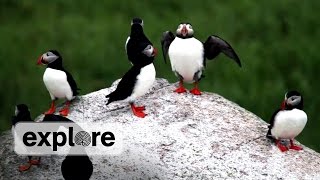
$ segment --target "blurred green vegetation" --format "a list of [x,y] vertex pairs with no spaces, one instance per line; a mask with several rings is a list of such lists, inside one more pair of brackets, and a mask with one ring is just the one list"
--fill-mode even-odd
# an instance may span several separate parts
[[[211,0],[193,1],[148,0],[142,1],[117,1],[53,0],[49,1],[27,0],[0,0],[0,78],[1,82],[0,97],[0,130],[9,129],[11,116],[13,115],[15,104],[22,103],[28,104],[34,117],[49,108],[50,98],[41,79],[45,68],[36,66],[36,60],[43,53],[50,49],[58,49],[64,58],[64,65],[73,75],[81,89],[81,94],[86,94],[109,86],[115,80],[121,77],[130,66],[125,53],[124,44],[130,30],[130,21],[132,17],[138,16],[144,19],[145,27],[145,32],[160,51],[160,38],[163,31],[169,30],[174,31],[180,21],[187,21],[193,24],[197,38],[203,41],[211,34],[219,35],[231,44],[242,60],[243,68],[239,69],[236,64],[221,54],[215,61],[208,62],[205,77],[199,86],[203,90],[217,93],[235,102],[268,121],[274,110],[279,107],[285,92],[289,89],[297,89],[303,93],[305,100],[305,110],[310,118],[304,131],[297,139],[306,145],[320,152],[320,141],[318,109],[320,105],[320,97],[316,95],[320,90],[318,79],[320,56],[318,52],[320,45],[319,17],[320,1],[312,0],[308,1],[290,0],[276,1],[278,0],[260,1],[247,0],[239,1]],[[165,65],[160,52],[155,61],[158,77],[166,78],[173,82],[177,81],[169,64]]]

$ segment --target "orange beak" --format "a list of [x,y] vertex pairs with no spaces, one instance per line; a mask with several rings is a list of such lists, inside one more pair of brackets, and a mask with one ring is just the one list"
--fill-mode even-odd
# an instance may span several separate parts
[[158,52],[158,50],[154,47],[153,55],[156,56]]
[[185,25],[184,25],[181,31],[181,33],[184,37],[185,36],[188,34],[188,31]]
[[42,63],[43,57],[41,55],[38,59],[37,64],[38,65],[44,64]]

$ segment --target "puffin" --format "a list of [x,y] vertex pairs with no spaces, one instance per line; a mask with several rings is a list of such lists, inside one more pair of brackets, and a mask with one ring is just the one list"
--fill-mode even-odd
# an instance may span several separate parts
[[131,20],[131,30],[130,34],[127,39],[125,45],[125,49],[128,59],[132,65],[136,63],[136,61],[140,61],[141,57],[142,58],[143,54],[141,54],[141,49],[144,48],[145,48],[145,44],[150,44],[152,47],[153,45],[149,39],[146,36],[143,29],[144,23],[142,19],[138,17],[136,17]]
[[189,83],[194,83],[194,88],[190,92],[195,95],[201,95],[201,91],[199,89],[198,84],[203,76],[203,71],[206,66],[206,59],[211,60],[218,56],[221,52],[233,60],[241,67],[241,62],[238,56],[229,43],[223,39],[215,35],[210,35],[204,43],[203,43],[194,37],[194,30],[191,24],[186,22],[185,24],[184,22],[179,24],[176,30],[175,35],[170,31],[164,32],[161,39],[161,43],[163,55],[165,63],[168,55],[171,63],[172,70],[179,79],[179,86],[174,92],[178,93],[182,93],[187,92],[183,85],[184,82]]
[[80,90],[71,74],[65,70],[62,64],[62,57],[57,50],[50,50],[45,53],[38,58],[37,65],[47,65],[46,69],[43,76],[43,81],[50,95],[52,101],[50,109],[43,114],[53,114],[55,111],[55,101],[58,99],[67,99],[65,106],[60,112],[60,115],[67,116],[69,112],[69,107],[72,100],[79,94],[77,90]]
[[[33,120],[31,118],[31,114],[27,105],[25,104],[19,104],[15,106],[15,114],[12,118],[12,133],[13,137],[16,137],[15,129],[15,125],[19,122],[33,122]],[[40,157],[37,159],[33,159],[33,157],[32,156],[28,156],[28,159],[27,164],[23,165],[20,165],[18,169],[20,170],[18,171],[25,171],[29,170],[32,165],[39,165],[40,163],[41,157]],[[17,140],[22,141],[19,139],[14,139]]]
[[[70,155],[72,152],[72,147],[69,153],[65,158],[62,163],[60,168],[62,175],[63,176],[65,180],[72,180],[76,179],[81,180],[89,180],[93,172],[93,166],[91,161],[87,154],[83,155]],[[43,118],[43,122],[58,122],[73,123],[75,122],[63,116],[52,114],[48,114]],[[81,146],[77,146],[76,148],[81,148]],[[82,149],[84,152],[84,147],[83,149]]]
[[[284,100],[281,105],[281,108],[277,109],[273,114],[270,121],[270,125],[268,127],[268,131],[266,137],[272,140],[282,152],[284,152],[290,149],[296,150],[298,151],[303,149],[303,148],[294,144],[294,138],[300,134],[303,130],[307,122],[307,114],[303,110],[303,99],[302,94],[295,90],[291,90],[286,93]],[[290,139],[290,144],[289,148],[281,143],[281,140],[287,140]]]
[[155,80],[156,75],[156,71],[153,62],[154,58],[156,55],[156,51],[154,47],[149,43],[145,43],[145,44],[143,49],[138,49],[142,55],[135,62],[128,72],[124,75],[114,91],[107,95],[106,96],[108,99],[107,105],[113,102],[122,100],[130,103],[133,114],[138,117],[143,118],[147,115],[144,113],[145,107],[143,106],[135,106],[134,101],[138,98],[142,96],[147,93],[147,92],[152,86]]
[[[72,151],[76,148],[78,152],[78,148],[82,148],[81,151],[85,151],[85,148],[81,146],[77,146],[77,147],[71,147],[71,148],[68,155],[66,155],[66,156],[62,163],[60,168],[62,175],[65,180],[73,180],[77,179],[78,180],[89,180],[93,172],[93,166],[92,162],[86,153],[82,155],[72,155]],[[43,120],[43,121],[52,122],[56,122],[60,121],[61,122],[74,123],[74,121],[62,116],[51,114],[48,115],[47,114]]]

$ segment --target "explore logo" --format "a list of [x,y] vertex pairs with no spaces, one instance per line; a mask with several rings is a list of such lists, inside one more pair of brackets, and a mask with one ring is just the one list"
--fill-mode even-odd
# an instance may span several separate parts
[[24,155],[85,155],[83,154],[92,155],[116,155],[121,153],[123,145],[120,125],[115,124],[89,123],[76,123],[46,122],[21,122],[16,124],[14,131],[14,149],[17,154]]

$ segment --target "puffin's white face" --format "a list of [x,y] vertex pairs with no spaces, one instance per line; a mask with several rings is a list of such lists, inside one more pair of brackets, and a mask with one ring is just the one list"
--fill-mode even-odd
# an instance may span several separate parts
[[44,64],[42,65],[48,64],[53,62],[59,58],[59,56],[55,54],[50,51],[49,51],[45,53],[38,59],[38,63],[36,64]]
[[292,105],[290,106],[295,106],[299,104],[301,101],[301,96],[294,96],[296,95],[292,96],[286,99],[287,104]]
[[157,54],[157,50],[151,45],[149,45],[142,51],[146,56],[151,57],[155,56]]
[[176,34],[181,36],[183,37],[187,37],[192,36],[194,32],[191,24],[187,23],[181,23],[178,27],[176,31]]

